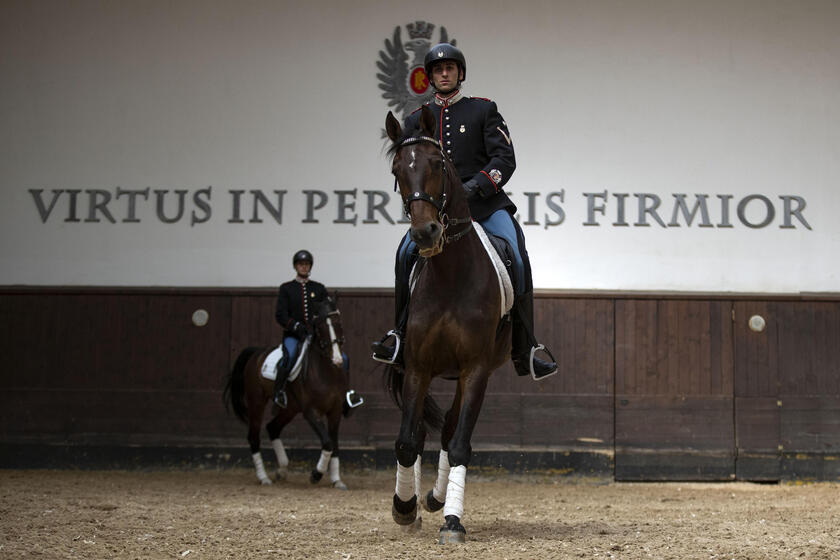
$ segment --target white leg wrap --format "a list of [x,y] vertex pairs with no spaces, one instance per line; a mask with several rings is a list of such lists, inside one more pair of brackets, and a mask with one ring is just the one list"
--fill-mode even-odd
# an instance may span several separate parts
[[450,515],[454,515],[462,520],[464,509],[464,492],[466,472],[466,466],[460,465],[450,469],[449,478],[446,494],[446,500],[443,512],[444,517]]
[[266,484],[271,484],[270,480],[267,475],[261,454],[259,451],[251,455],[252,457],[256,471],[256,474],[261,483]]
[[397,463],[397,476],[395,493],[401,501],[406,502],[410,500],[415,494],[414,486],[415,482],[414,475],[414,467],[405,467]]
[[446,501],[446,494],[450,471],[450,466],[447,451],[441,449],[439,457],[438,470],[436,481],[433,490],[433,496],[438,502],[443,503]]
[[336,483],[334,482],[340,481],[340,472],[339,457],[332,457],[329,462],[329,474],[331,483]]
[[421,460],[422,458],[419,454],[414,465],[414,479],[415,493],[419,499],[421,495]]
[[271,441],[276,456],[277,462],[279,468],[284,468],[288,467],[289,460],[286,454],[282,440],[279,438]]
[[326,472],[331,458],[332,452],[328,451],[322,450],[319,460],[316,466],[316,470],[322,474]]

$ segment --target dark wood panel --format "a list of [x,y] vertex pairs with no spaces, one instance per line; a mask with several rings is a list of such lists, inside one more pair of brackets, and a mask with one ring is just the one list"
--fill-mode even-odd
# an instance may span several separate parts
[[664,449],[680,449],[715,452],[734,453],[733,402],[732,397],[720,396],[703,396],[699,397],[616,395],[616,453],[631,448]]
[[[230,329],[230,311],[228,299],[215,296],[176,296],[154,297],[141,295],[92,297],[82,296],[32,296],[2,299],[4,308],[13,318],[0,342],[3,355],[16,365],[15,369],[4,369],[0,382],[4,388],[40,388],[52,390],[105,389],[188,389],[192,387],[216,388],[219,382],[217,372],[226,369]],[[211,319],[205,327],[195,327],[191,321],[192,313],[199,308],[207,310]]]
[[[762,302],[734,302],[735,368],[736,372],[735,393],[737,397],[776,397],[779,393],[778,329],[779,324],[774,303]],[[766,327],[761,333],[749,329],[749,321],[752,316],[760,316],[766,321]]]
[[730,302],[679,301],[622,300],[616,302],[616,392],[624,394],[651,395],[718,395],[731,394],[733,373],[731,361],[732,331],[729,309]]
[[840,453],[840,396],[783,396],[781,400],[781,443],[785,451],[808,452],[835,454]]
[[[658,467],[666,476],[727,477],[736,454],[738,477],[759,480],[762,473],[830,472],[840,441],[840,300],[829,298],[778,297],[738,298],[663,295],[541,294],[535,299],[536,335],[554,351],[561,373],[540,383],[516,376],[508,361],[491,379],[484,408],[473,440],[474,446],[491,449],[594,449],[600,453],[616,446],[616,468],[627,476],[656,475]],[[248,345],[278,344],[283,332],[274,321],[274,289],[103,288],[53,289],[4,289],[0,298],[0,352],[13,367],[0,369],[0,433],[3,437],[153,441],[244,439],[245,427],[223,411],[221,385],[238,351]],[[369,343],[393,326],[393,298],[388,291],[342,290],[339,300],[351,364],[351,383],[369,402],[343,423],[343,444],[392,449],[399,423],[399,412],[382,389],[382,367],[370,359]],[[318,442],[302,419],[286,428],[287,445],[315,446]],[[209,311],[210,324],[200,328],[190,324],[191,313],[200,307]],[[766,330],[756,334],[746,326],[752,314],[760,314],[768,321]],[[446,407],[452,389],[443,382],[432,387]]]
[[667,300],[616,300],[615,431],[615,462],[617,479],[637,480],[648,475],[652,479],[729,479],[735,473],[735,454],[734,435],[731,302],[725,301]]
[[736,397],[735,402],[735,419],[736,443],[739,454],[746,453],[772,453],[778,455],[781,435],[781,401],[776,398],[769,397]]
[[565,448],[612,450],[614,445],[614,419],[613,396],[606,395],[522,395],[520,400],[522,445],[531,447],[544,446],[553,446]]
[[840,302],[805,302],[798,304],[781,302],[774,304],[778,314],[779,342],[778,358],[780,375],[780,395],[829,395],[840,396],[840,361],[837,356],[840,351]]

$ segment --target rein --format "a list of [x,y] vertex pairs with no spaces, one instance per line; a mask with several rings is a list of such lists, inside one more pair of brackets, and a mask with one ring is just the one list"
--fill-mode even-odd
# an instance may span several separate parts
[[[424,142],[430,143],[437,147],[441,156],[441,198],[437,200],[424,191],[418,190],[411,193],[404,201],[404,213],[410,217],[410,203],[420,200],[430,203],[438,210],[438,220],[443,229],[443,240],[444,244],[457,241],[466,235],[472,228],[472,219],[469,215],[465,218],[450,218],[446,210],[448,201],[447,194],[448,176],[446,165],[447,158],[439,141],[429,136],[417,136],[407,138],[400,143],[399,148]],[[452,234],[448,233],[450,226],[468,224],[463,230]],[[397,179],[395,178],[394,190],[397,191]]]

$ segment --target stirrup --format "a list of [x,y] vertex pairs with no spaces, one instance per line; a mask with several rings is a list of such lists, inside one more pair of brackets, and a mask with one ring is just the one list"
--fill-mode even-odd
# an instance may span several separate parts
[[[356,394],[355,390],[351,389],[345,394],[346,401],[349,407],[353,408],[357,407],[361,405],[365,402],[363,397],[357,394]],[[359,400],[353,403],[353,397],[355,397]]]
[[375,351],[373,352],[372,357],[375,360],[386,364],[393,365],[397,363],[397,360],[400,353],[401,345],[401,340],[400,336],[396,330],[390,330],[380,342],[380,346],[385,340],[391,336],[395,337],[395,347],[392,355],[388,358],[378,357]]
[[273,401],[275,405],[281,408],[285,409],[288,405],[288,398],[284,390],[279,392],[275,394]]
[[[556,364],[556,361],[550,351],[542,344],[538,344],[536,347],[532,347],[529,356],[529,368],[532,379],[536,381],[540,381],[549,377],[557,373],[558,368]],[[544,375],[538,377],[535,372],[534,367],[534,362],[535,356],[537,351],[545,351],[551,359],[551,362],[555,364],[554,370]]]

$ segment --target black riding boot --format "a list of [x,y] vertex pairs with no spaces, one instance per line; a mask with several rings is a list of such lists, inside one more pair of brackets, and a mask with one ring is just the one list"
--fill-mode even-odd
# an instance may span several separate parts
[[395,329],[391,330],[379,341],[372,343],[373,359],[384,363],[403,367],[403,344],[408,315],[408,307],[410,295],[409,280],[411,268],[416,260],[416,254],[408,253],[404,256],[405,262],[398,262],[396,267],[395,294]]
[[[401,298],[395,294],[395,298],[399,300],[403,299],[401,309],[398,313],[398,317],[395,328],[387,333],[384,338],[379,341],[372,343],[373,359],[391,365],[403,366],[403,344],[408,312],[408,289],[406,289],[404,298]],[[397,292],[401,292],[398,288]]]
[[288,403],[287,396],[285,390],[285,386],[290,373],[290,365],[291,361],[288,356],[284,355],[282,359],[278,361],[276,368],[276,375],[274,387],[274,403],[281,408],[286,408]]
[[[514,305],[511,313],[512,319],[512,348],[511,355],[516,373],[520,376],[530,375],[536,380],[540,380],[557,372],[557,366],[550,352],[537,342],[533,334],[533,292],[529,291],[515,298]],[[551,356],[551,361],[545,361],[531,355],[538,350],[544,350]]]

